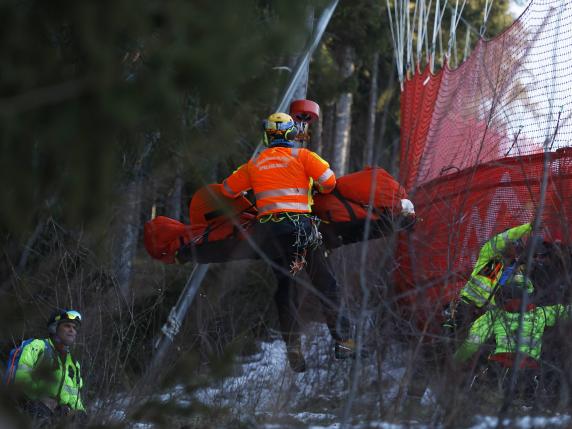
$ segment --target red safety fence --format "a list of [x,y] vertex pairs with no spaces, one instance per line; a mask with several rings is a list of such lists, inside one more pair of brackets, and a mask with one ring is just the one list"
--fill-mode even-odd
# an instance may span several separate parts
[[[400,269],[398,273],[398,289],[403,299],[410,303],[422,305],[432,305],[437,301],[444,302],[453,296],[464,283],[474,264],[479,249],[489,238],[510,226],[520,225],[532,219],[539,205],[543,205],[543,238],[548,241],[572,245],[569,221],[572,217],[572,149],[562,149],[548,155],[546,166],[544,154],[509,158],[485,164],[437,179],[416,189],[414,198],[418,220],[414,233],[399,243]],[[541,199],[542,180],[544,168],[548,171],[545,197]]]
[[455,70],[446,67],[434,76],[427,71],[417,73],[404,83],[401,104],[401,146],[400,179],[415,204],[419,222],[414,232],[400,241],[397,255],[401,268],[397,275],[397,285],[403,299],[411,304],[435,306],[456,293],[466,280],[482,244],[493,235],[507,228],[530,221],[541,202],[541,184],[544,176],[545,150],[547,154],[547,190],[544,203],[545,239],[570,244],[569,226],[572,214],[572,150],[566,149],[572,142],[572,60],[569,47],[572,43],[572,1],[535,0],[512,26],[494,40],[478,42],[468,60]]
[[424,72],[418,74],[412,79],[404,81],[404,90],[401,97],[401,144],[400,181],[406,189],[411,189],[414,184],[424,150],[427,137],[443,73],[439,71],[438,75],[432,75],[427,67]]

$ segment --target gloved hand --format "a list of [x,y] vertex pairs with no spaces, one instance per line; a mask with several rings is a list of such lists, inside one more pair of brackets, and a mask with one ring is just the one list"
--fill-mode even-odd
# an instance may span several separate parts
[[175,254],[175,260],[177,264],[184,264],[188,262],[193,260],[194,250],[191,244],[182,244]]
[[543,230],[544,225],[542,217],[542,213],[538,216],[535,215],[531,221],[531,224],[533,228],[536,224],[537,220],[538,222],[538,227],[537,231],[539,232]]
[[442,310],[442,316],[444,321],[442,325],[445,331],[453,333],[457,326],[457,322],[455,319],[455,308],[456,306],[454,302],[448,302]]

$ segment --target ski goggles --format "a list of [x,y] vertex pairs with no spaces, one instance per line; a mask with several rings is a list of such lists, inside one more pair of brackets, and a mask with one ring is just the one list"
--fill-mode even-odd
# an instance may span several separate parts
[[263,120],[263,128],[266,132],[270,132],[274,131],[283,132],[292,129],[296,128],[296,125],[294,121],[280,122],[276,122],[267,120]]
[[81,322],[82,318],[80,313],[74,310],[68,310],[55,317],[55,321],[59,322],[60,321],[66,321],[64,320],[74,321],[81,324]]

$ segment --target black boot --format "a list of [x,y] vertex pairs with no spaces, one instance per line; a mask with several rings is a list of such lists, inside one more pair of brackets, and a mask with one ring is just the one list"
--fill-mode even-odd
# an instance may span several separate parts
[[287,345],[287,356],[291,369],[295,372],[300,373],[305,372],[306,368],[305,358],[302,352],[301,345],[297,344],[298,345]]
[[356,345],[354,339],[349,339],[347,340],[343,340],[335,341],[334,354],[336,359],[346,359],[350,358],[352,359],[356,357]]
[[[336,340],[334,347],[334,355],[336,359],[355,359],[358,355],[357,345],[353,339],[348,339],[346,340]],[[361,350],[359,352],[359,356],[362,358],[367,358],[369,355],[368,351],[362,346]]]

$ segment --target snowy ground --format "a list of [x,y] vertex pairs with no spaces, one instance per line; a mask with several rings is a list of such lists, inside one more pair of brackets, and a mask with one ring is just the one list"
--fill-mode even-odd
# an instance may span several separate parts
[[[284,343],[280,339],[270,343],[262,343],[260,352],[241,365],[237,375],[226,380],[218,385],[198,392],[197,399],[208,405],[228,406],[237,413],[239,419],[255,417],[258,421],[280,421],[284,423],[269,423],[261,427],[272,428],[288,426],[297,427],[338,427],[343,417],[346,399],[350,390],[352,361],[338,361],[333,358],[333,349],[328,332],[322,325],[316,325],[311,329],[313,336],[305,336],[303,340],[307,369],[305,373],[297,374],[289,370]],[[373,365],[363,365],[359,379],[376,380],[377,374]],[[386,377],[391,377],[397,380],[402,376],[403,368],[386,368]],[[393,399],[397,393],[397,382],[384,392],[384,400]]]
[[[400,380],[405,372],[397,351],[395,359],[387,359],[382,367],[383,387],[375,386],[379,376],[375,365],[371,364],[372,356],[365,360],[359,375],[360,384],[357,390],[355,404],[350,412],[346,409],[351,388],[352,370],[352,361],[336,361],[332,355],[332,347],[328,333],[320,324],[307,330],[314,335],[304,337],[304,350],[307,362],[307,371],[302,374],[293,373],[289,368],[285,356],[284,342],[278,340],[261,344],[260,352],[236,364],[236,371],[234,375],[208,387],[197,391],[191,399],[185,395],[182,387],[160,397],[163,401],[173,400],[186,407],[192,402],[199,402],[209,407],[220,407],[228,409],[234,419],[247,427],[269,429],[302,427],[320,429],[349,428],[378,428],[382,429],[433,428],[442,426],[432,422],[431,415],[435,416],[438,412],[438,407],[428,389],[421,403],[427,417],[419,421],[381,418],[377,410],[379,402],[389,406],[398,394]],[[518,428],[571,427],[572,423],[570,415],[557,415],[548,417],[522,417],[504,421],[505,426]],[[490,416],[475,416],[468,428],[483,429],[498,427],[498,418]],[[140,424],[135,426],[139,429],[147,429],[153,426]]]

